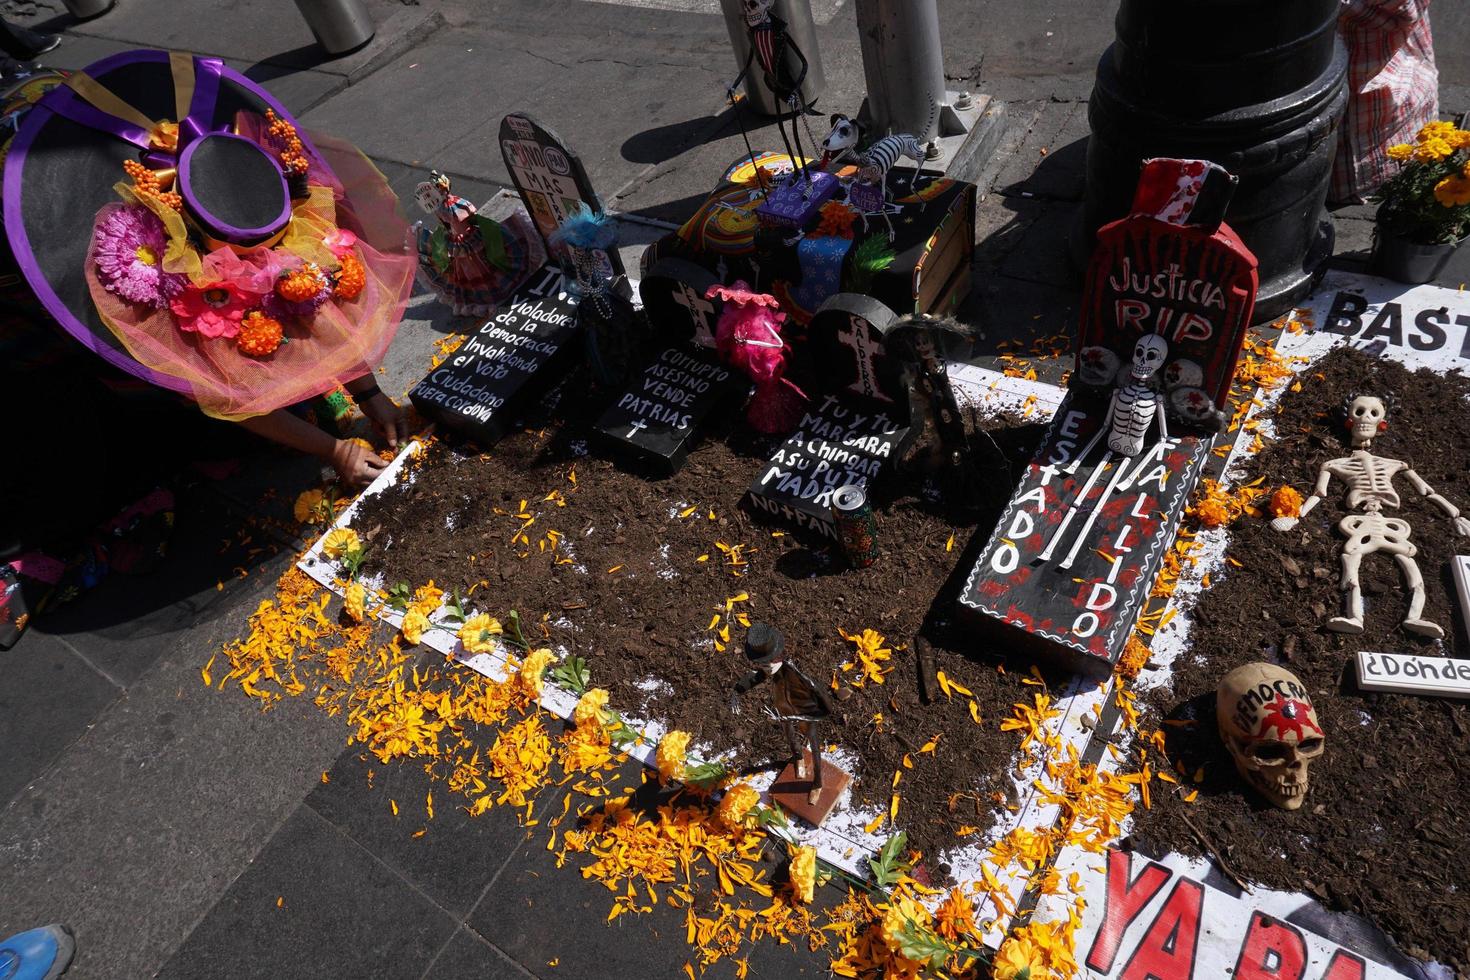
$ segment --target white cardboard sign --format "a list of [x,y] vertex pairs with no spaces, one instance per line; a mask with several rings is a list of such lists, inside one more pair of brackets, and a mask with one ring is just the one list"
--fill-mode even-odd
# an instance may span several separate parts
[[1368,691],[1384,691],[1456,698],[1470,698],[1470,660],[1454,659],[1441,656],[1407,655],[1364,651],[1357,654],[1359,686]]
[[[1310,898],[1259,888],[1245,894],[1205,863],[1173,854],[1157,861],[1138,853],[1109,850],[1105,856],[1087,854],[1071,868],[1064,860],[1057,865],[1064,873],[1076,869],[1082,874],[1087,899],[1074,953],[1085,978],[1116,980],[1232,978],[1236,980],[1377,980],[1381,978],[1428,976],[1363,922],[1327,911]],[[1037,913],[1049,918],[1045,899]]]

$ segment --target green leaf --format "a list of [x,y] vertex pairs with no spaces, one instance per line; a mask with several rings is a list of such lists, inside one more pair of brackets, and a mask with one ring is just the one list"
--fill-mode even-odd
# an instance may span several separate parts
[[609,727],[609,733],[611,744],[620,750],[625,750],[638,742],[639,738],[638,732],[631,728],[619,714],[613,714],[613,722]]
[[902,927],[896,932],[899,943],[899,952],[908,959],[927,963],[932,970],[942,968],[952,951],[937,934],[925,928],[910,918],[905,918]]
[[757,804],[752,811],[756,817],[757,825],[761,827],[775,826],[783,829],[789,827],[789,820],[781,810]]
[[518,611],[511,609],[506,616],[514,635],[515,640],[522,649],[530,650],[530,648],[522,633]]
[[358,547],[349,550],[343,554],[341,561],[349,580],[355,579],[366,557],[365,549]]
[[444,605],[443,625],[463,625],[468,617],[457,588],[451,594],[451,598]]
[[686,767],[683,782],[702,790],[709,790],[729,776],[729,769],[723,764],[719,762],[705,762],[698,765]]
[[875,883],[881,888],[889,888],[901,878],[911,867],[911,863],[902,860],[903,850],[906,843],[906,832],[900,831],[888,840],[880,851],[876,860],[869,860]]
[[408,583],[400,582],[391,587],[387,594],[387,606],[401,612],[406,610],[412,601],[412,591]]
[[569,657],[550,671],[551,678],[560,686],[579,696],[583,695],[590,685],[590,673],[585,659],[575,655]]

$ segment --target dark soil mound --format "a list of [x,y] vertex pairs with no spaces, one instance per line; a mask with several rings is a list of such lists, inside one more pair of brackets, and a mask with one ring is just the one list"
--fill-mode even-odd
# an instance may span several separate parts
[[[694,742],[736,752],[741,766],[764,767],[783,760],[783,745],[761,688],[744,697],[739,715],[730,712],[731,687],[747,670],[738,615],[773,624],[786,634],[788,653],[818,683],[829,685],[854,652],[838,631],[877,630],[894,649],[885,682],[853,690],[823,733],[826,741],[861,759],[855,791],[860,800],[888,808],[895,773],[909,754],[914,768],[902,770],[899,824],[933,861],[957,843],[956,828],[988,825],[991,812],[1003,802],[1016,738],[998,730],[998,721],[1035,691],[1020,684],[1030,664],[1007,661],[998,649],[952,622],[956,592],[1040,436],[1040,426],[998,426],[976,438],[989,457],[984,498],[961,507],[921,479],[895,479],[874,494],[883,557],[870,569],[852,570],[833,548],[750,514],[740,506],[745,490],[776,444],[753,436],[739,424],[711,433],[677,476],[653,482],[584,453],[589,425],[604,400],[572,398],[588,386],[573,377],[526,430],[506,438],[488,455],[436,445],[413,484],[402,484],[365,504],[356,525],[371,535],[367,572],[416,586],[431,579],[444,588],[474,589],[472,603],[500,616],[513,608],[553,644],[588,659],[594,685],[610,688],[612,707],[692,732]],[[922,706],[912,642],[920,634],[932,644],[937,668],[972,692],[984,723],[977,726],[963,695]],[[743,546],[738,567],[720,547]],[[937,734],[942,736],[930,755],[916,750]],[[747,594],[726,617],[726,599]],[[554,549],[547,540],[549,530],[561,535]]]
[[[1464,702],[1359,691],[1353,658],[1361,650],[1470,657],[1470,645],[1450,574],[1450,557],[1470,550],[1470,539],[1455,536],[1452,523],[1400,477],[1394,482],[1403,504],[1397,514],[1410,522],[1428,592],[1424,615],[1447,630],[1444,650],[1400,630],[1408,597],[1395,561],[1385,554],[1365,558],[1361,573],[1368,608],[1363,636],[1327,633],[1321,624],[1340,610],[1337,522],[1345,515],[1342,484],[1336,481],[1320,506],[1289,533],[1275,532],[1265,518],[1244,517],[1233,526],[1228,555],[1241,564],[1218,574],[1193,615],[1192,648],[1174,664],[1173,691],[1154,693],[1148,700],[1157,714],[1198,720],[1194,727],[1168,726],[1170,755],[1191,774],[1202,765],[1206,774],[1197,803],[1187,805],[1171,794],[1136,815],[1136,839],[1147,851],[1200,853],[1199,840],[1180,817],[1185,811],[1242,876],[1275,888],[1311,891],[1331,907],[1365,916],[1388,932],[1407,951],[1470,972],[1470,806],[1470,716]],[[1431,486],[1457,506],[1470,512],[1470,380],[1408,369],[1346,348],[1333,353],[1303,375],[1301,389],[1283,395],[1276,418],[1278,438],[1252,462],[1246,481],[1262,475],[1269,487],[1289,483],[1308,496],[1322,461],[1348,454],[1337,409],[1347,394],[1394,392],[1401,401],[1372,452],[1409,461]],[[1267,805],[1246,790],[1216,734],[1213,693],[1220,677],[1239,664],[1258,660],[1278,662],[1305,680],[1326,731],[1328,750],[1312,767],[1312,785],[1302,810],[1287,813]]]

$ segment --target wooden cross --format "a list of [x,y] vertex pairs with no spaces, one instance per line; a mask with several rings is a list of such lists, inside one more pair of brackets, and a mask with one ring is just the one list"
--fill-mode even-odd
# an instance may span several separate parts
[[695,324],[696,330],[694,343],[702,347],[712,348],[716,345],[708,316],[714,312],[714,305],[684,283],[679,283],[679,292],[673,294],[673,301],[686,308]]
[[858,394],[887,401],[892,400],[878,387],[873,357],[881,351],[880,347],[872,343],[871,326],[867,321],[856,315],[849,315],[849,328],[838,333],[839,342],[854,351],[857,369],[857,377],[847,388]]

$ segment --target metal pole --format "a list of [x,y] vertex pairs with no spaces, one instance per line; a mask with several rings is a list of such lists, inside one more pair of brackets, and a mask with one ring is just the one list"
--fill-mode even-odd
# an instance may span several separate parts
[[909,133],[926,143],[953,133],[945,132],[947,98],[936,0],[856,0],[856,12],[868,97],[865,110],[872,130],[876,134]]
[[[815,26],[809,0],[776,0],[771,12],[786,23],[790,40],[798,47],[808,63],[808,71],[801,89],[805,104],[811,106],[825,88],[825,78],[817,42]],[[745,63],[750,50],[749,31],[740,0],[720,0],[735,57],[735,66],[729,75],[732,79]],[[791,110],[786,105],[778,106],[775,97],[766,85],[758,64],[752,63],[744,84],[750,107],[763,115],[774,116]]]
[[295,0],[297,7],[310,28],[319,45],[330,55],[340,55],[361,47],[371,40],[376,32],[371,18],[359,0]]

